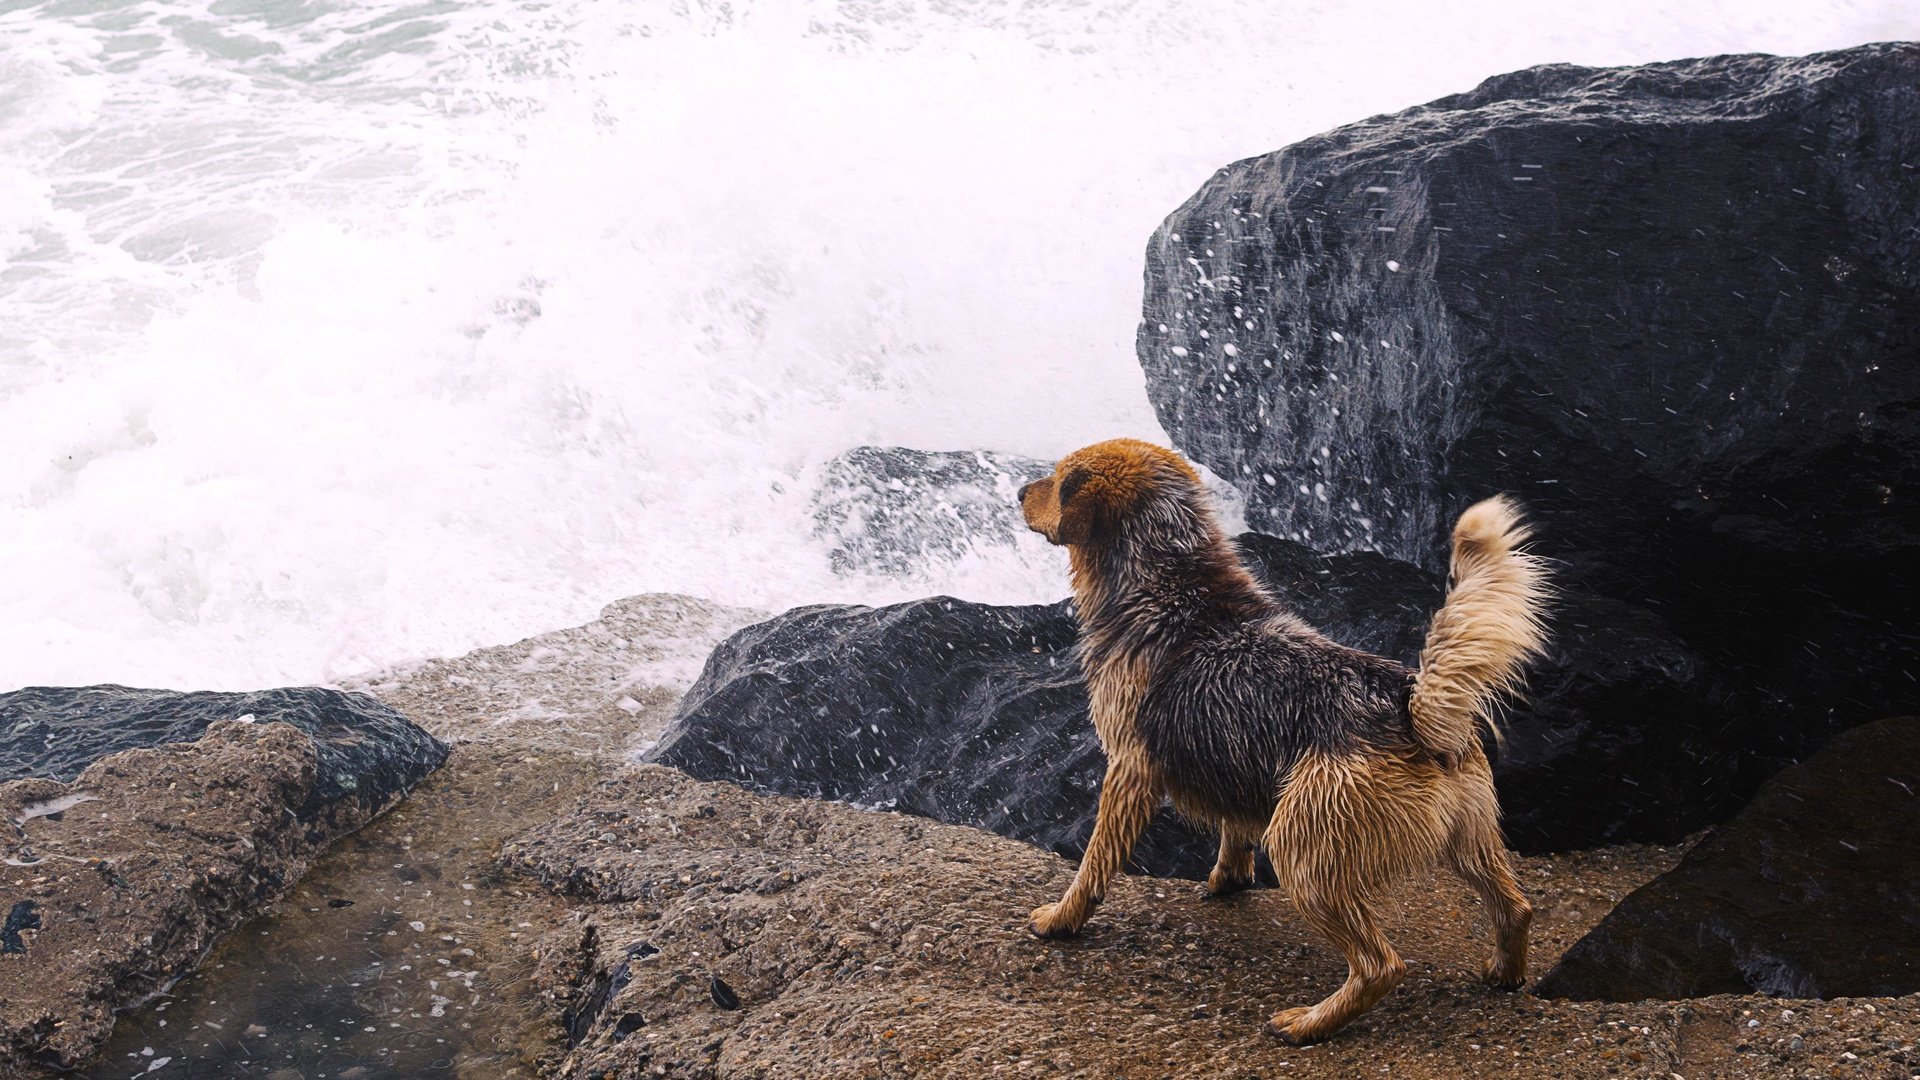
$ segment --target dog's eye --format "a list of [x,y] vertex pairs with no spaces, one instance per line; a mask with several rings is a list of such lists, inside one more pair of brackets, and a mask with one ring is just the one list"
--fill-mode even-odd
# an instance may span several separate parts
[[1084,485],[1090,477],[1087,470],[1083,468],[1071,469],[1058,485],[1058,497],[1061,505],[1065,506]]

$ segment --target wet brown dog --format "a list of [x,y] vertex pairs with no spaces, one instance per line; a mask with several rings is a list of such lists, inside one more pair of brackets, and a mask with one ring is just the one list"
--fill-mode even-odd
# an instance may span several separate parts
[[1060,901],[1034,910],[1028,929],[1044,938],[1078,932],[1164,796],[1188,817],[1220,828],[1220,855],[1205,888],[1222,896],[1252,883],[1254,844],[1263,845],[1286,891],[1306,920],[1343,952],[1351,969],[1343,986],[1315,1006],[1287,1009],[1270,1018],[1268,1031],[1296,1044],[1325,1038],[1388,993],[1407,971],[1368,909],[1376,891],[1402,875],[1443,863],[1473,887],[1490,911],[1496,941],[1483,975],[1491,985],[1511,989],[1524,982],[1530,907],[1513,880],[1499,830],[1495,791],[1476,727],[1543,646],[1542,608],[1548,591],[1541,562],[1518,549],[1529,536],[1511,502],[1495,497],[1467,509],[1454,529],[1451,590],[1432,624],[1416,673],[1390,660],[1338,645],[1299,620],[1252,578],[1221,529],[1201,480],[1187,462],[1166,448],[1117,439],[1076,451],[1019,494],[1027,525],[1069,550],[1092,717],[1109,761],[1094,830],[1077,875]]

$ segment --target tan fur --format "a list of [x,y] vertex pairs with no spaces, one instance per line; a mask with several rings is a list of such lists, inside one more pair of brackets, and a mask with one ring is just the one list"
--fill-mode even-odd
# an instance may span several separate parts
[[1120,870],[1163,796],[1150,762],[1131,722],[1146,679],[1138,665],[1115,665],[1098,671],[1088,682],[1093,721],[1108,760],[1093,832],[1074,879],[1059,902],[1034,909],[1029,918],[1029,931],[1044,938],[1077,934],[1094,908],[1103,900],[1109,880]]
[[1313,756],[1296,765],[1263,840],[1281,883],[1306,920],[1341,949],[1349,962],[1349,978],[1339,990],[1314,1006],[1284,1010],[1269,1021],[1270,1030],[1293,1043],[1324,1039],[1390,991],[1403,978],[1406,969],[1371,917],[1370,900],[1393,881],[1441,863],[1463,878],[1486,902],[1495,928],[1495,950],[1481,971],[1485,982],[1509,990],[1525,981],[1526,934],[1533,912],[1514,881],[1498,828],[1498,807],[1485,755],[1475,743],[1460,767],[1446,768],[1425,759],[1385,755]]
[[[1202,799],[1166,780],[1141,737],[1139,709],[1164,654],[1148,655],[1112,646],[1127,629],[1107,626],[1086,666],[1093,720],[1109,760],[1094,830],[1077,875],[1059,902],[1037,908],[1028,929],[1043,938],[1079,931],[1163,797],[1190,816],[1218,823],[1222,844],[1205,895],[1227,895],[1252,883],[1254,843],[1263,846],[1283,886],[1306,920],[1341,950],[1350,965],[1348,979],[1324,1001],[1274,1014],[1267,1027],[1277,1036],[1297,1044],[1325,1038],[1395,988],[1407,970],[1372,918],[1371,902],[1393,880],[1441,864],[1476,890],[1492,916],[1495,946],[1481,973],[1490,985],[1510,989],[1524,982],[1531,908],[1515,883],[1501,839],[1491,771],[1474,727],[1519,680],[1521,665],[1544,648],[1540,609],[1548,590],[1540,561],[1518,550],[1528,537],[1513,503],[1495,497],[1468,509],[1454,531],[1453,588],[1432,626],[1407,710],[1413,732],[1353,750],[1313,750],[1295,760],[1266,821],[1211,814]],[[1101,530],[1115,528],[1159,478],[1201,490],[1190,466],[1168,450],[1132,440],[1114,440],[1068,455],[1049,478],[1024,487],[1020,501],[1029,526],[1070,549],[1075,596],[1083,621],[1104,607],[1113,587],[1094,548]],[[1244,578],[1245,569],[1232,558],[1207,570],[1227,587]]]
[[1545,569],[1538,558],[1517,549],[1530,537],[1514,504],[1503,496],[1496,496],[1471,506],[1460,518],[1454,531],[1451,571],[1453,583],[1444,606],[1435,614],[1420,658],[1410,710],[1416,739],[1429,749],[1451,760],[1460,760],[1480,744],[1475,724],[1483,720],[1499,738],[1493,711],[1500,697],[1517,689],[1525,662],[1544,652],[1545,630],[1539,614],[1548,596]]

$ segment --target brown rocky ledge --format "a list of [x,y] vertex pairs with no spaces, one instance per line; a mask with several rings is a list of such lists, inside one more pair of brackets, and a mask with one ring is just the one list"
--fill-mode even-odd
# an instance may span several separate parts
[[[0,835],[10,856],[0,870],[10,908],[0,967],[0,1074],[11,1077],[36,1066],[71,1067],[95,1049],[112,1029],[115,1010],[146,1000],[191,968],[216,938],[253,916],[262,905],[297,880],[334,832],[311,830],[293,816],[315,787],[316,755],[312,741],[290,724],[216,721],[199,741],[125,751],[95,761],[71,784],[33,778],[0,784]],[[358,819],[339,822],[353,828],[375,811],[368,807]],[[341,812],[353,817],[350,800]]]
[[[1053,854],[974,830],[810,800],[759,796],[655,766],[627,766],[601,781],[578,806],[506,845],[501,863],[572,898],[572,917],[541,942],[537,979],[577,1041],[557,1071],[571,1080],[617,1080],[657,1075],[705,1077],[1030,1076],[1225,1077],[1312,1075],[1707,1077],[1817,1075],[1906,1078],[1920,1072],[1920,997],[1797,1002],[1747,996],[1630,1004],[1551,1001],[1484,990],[1472,976],[1488,934],[1475,898],[1450,879],[1412,881],[1383,906],[1388,931],[1412,969],[1404,986],[1327,1045],[1283,1047],[1260,1034],[1269,1013],[1323,996],[1345,975],[1339,956],[1306,929],[1280,894],[1265,889],[1220,902],[1201,902],[1187,881],[1123,878],[1080,940],[1042,943],[1021,932],[1024,913],[1064,887],[1072,868]],[[1521,880],[1537,905],[1534,969],[1542,972],[1626,893],[1673,864],[1678,848],[1622,847],[1520,861]]]

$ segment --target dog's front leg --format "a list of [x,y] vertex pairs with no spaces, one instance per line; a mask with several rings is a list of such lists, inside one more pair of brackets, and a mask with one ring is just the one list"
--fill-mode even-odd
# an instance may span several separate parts
[[1158,799],[1143,754],[1137,751],[1110,756],[1092,835],[1076,876],[1059,902],[1037,908],[1031,913],[1028,930],[1039,938],[1054,938],[1076,934],[1104,895],[1109,879],[1120,870],[1151,816]]

